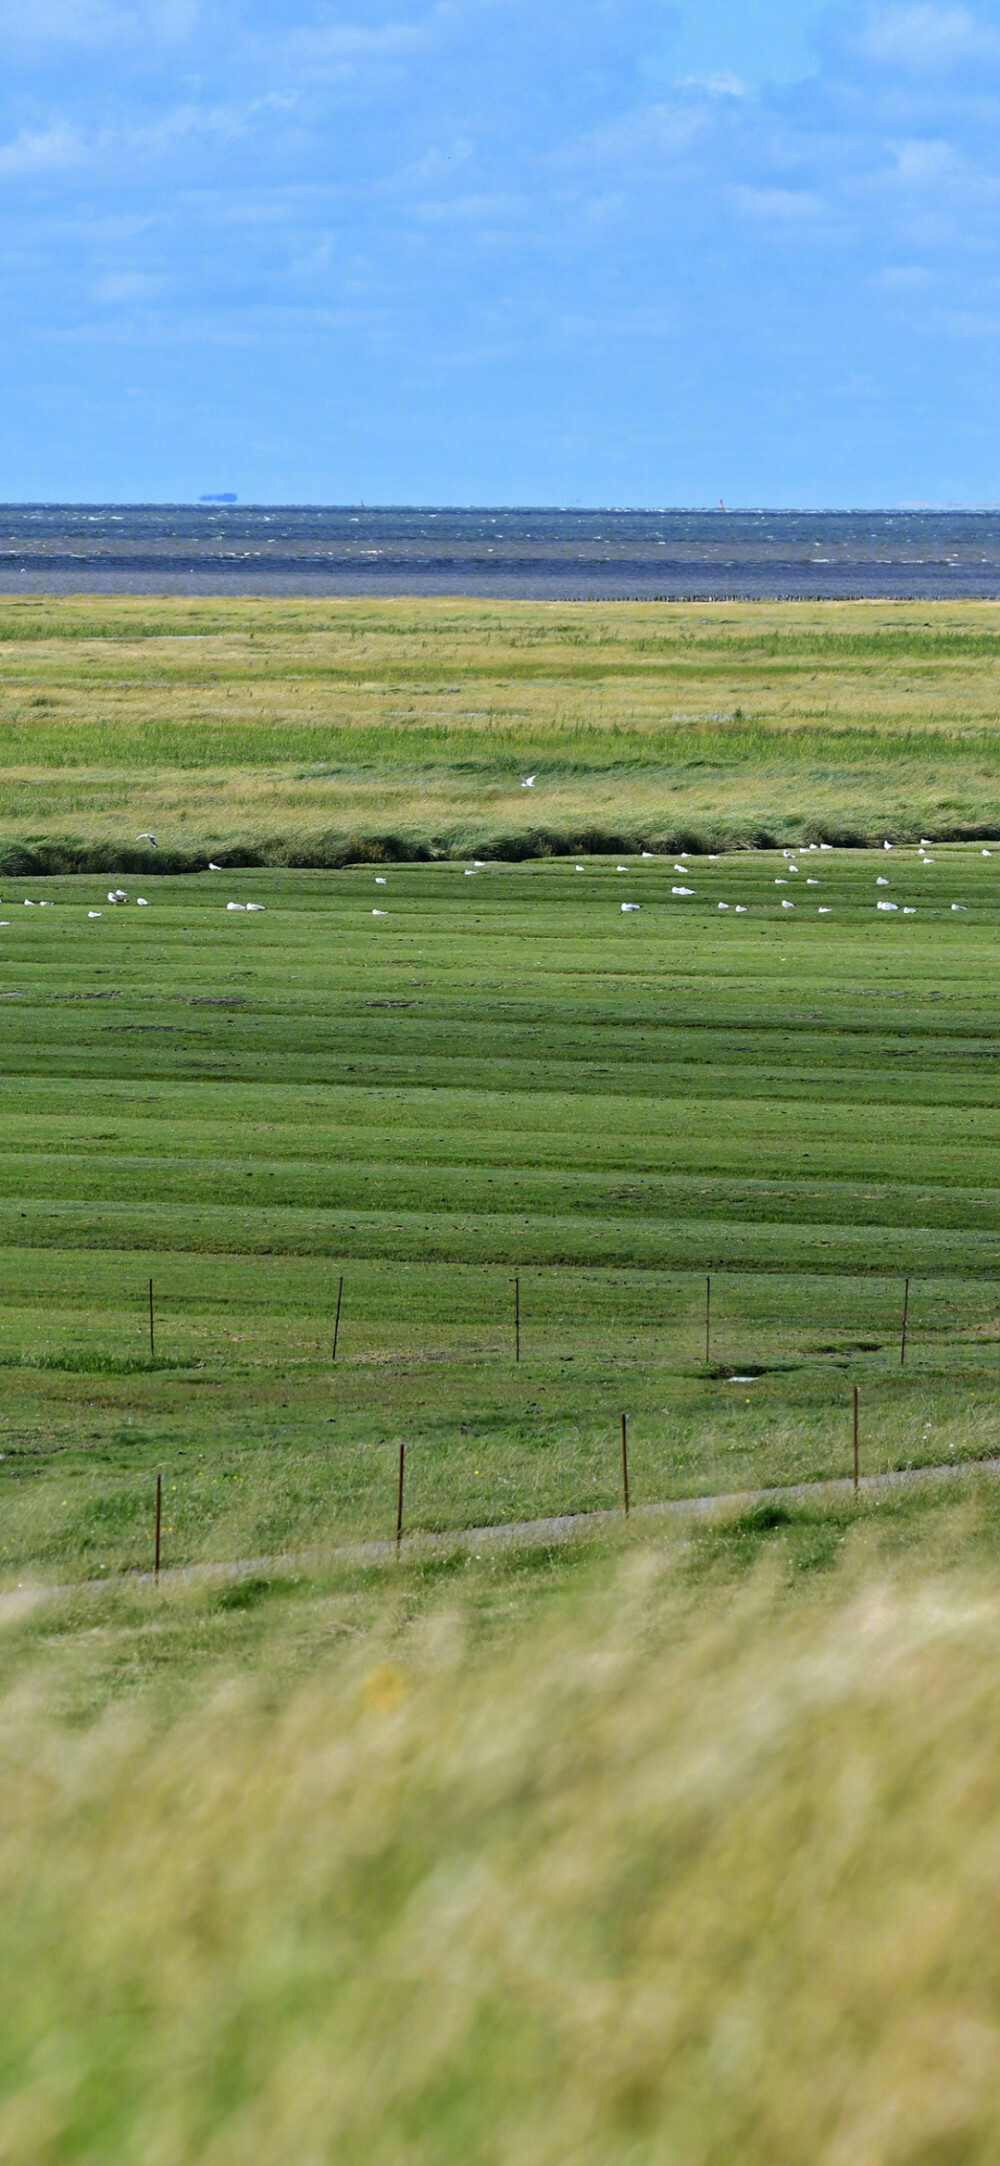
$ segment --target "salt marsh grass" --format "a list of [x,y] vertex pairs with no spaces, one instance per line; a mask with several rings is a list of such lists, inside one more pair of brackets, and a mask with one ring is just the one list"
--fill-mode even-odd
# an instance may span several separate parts
[[[1000,834],[994,678],[1000,628],[993,603],[757,605],[166,601],[7,601],[0,617],[0,870],[193,870],[213,858],[248,864],[333,866],[368,858],[526,857],[647,847],[738,848],[811,836],[862,845],[883,836]],[[160,847],[153,854],[138,839],[150,826]],[[533,792],[520,791],[523,772],[538,774]]]

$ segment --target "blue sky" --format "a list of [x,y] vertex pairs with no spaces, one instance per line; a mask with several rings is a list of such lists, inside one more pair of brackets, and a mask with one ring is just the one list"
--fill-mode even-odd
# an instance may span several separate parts
[[1000,0],[402,0],[0,0],[0,356],[0,499],[181,500],[231,488],[245,501],[853,505],[1000,501],[1000,436],[996,424],[1000,312]]

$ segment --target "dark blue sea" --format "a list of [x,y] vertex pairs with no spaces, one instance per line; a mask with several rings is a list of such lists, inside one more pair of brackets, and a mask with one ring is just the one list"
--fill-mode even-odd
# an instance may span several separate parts
[[189,506],[0,506],[0,592],[280,595],[454,595],[545,599],[863,597],[1000,597],[1000,510],[848,512],[281,507],[206,504]]

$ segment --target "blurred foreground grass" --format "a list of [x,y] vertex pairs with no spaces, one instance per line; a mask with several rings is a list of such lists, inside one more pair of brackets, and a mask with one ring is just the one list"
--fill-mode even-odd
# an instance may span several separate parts
[[997,2156],[1000,1611],[996,1575],[1000,1491],[971,1477],[945,1494],[790,1513],[772,1508],[663,1536],[533,1554],[207,1589],[5,1599],[0,1787],[0,2158],[29,2165],[234,2166],[339,2161],[349,2166],[538,2166],[745,2162],[750,2166],[942,2166]]

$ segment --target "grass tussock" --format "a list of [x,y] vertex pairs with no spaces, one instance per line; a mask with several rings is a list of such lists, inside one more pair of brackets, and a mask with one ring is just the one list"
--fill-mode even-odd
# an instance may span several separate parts
[[[518,1589],[516,1563],[318,1591],[251,1584],[210,1596],[167,1596],[31,1616],[10,1604],[0,1803],[0,1924],[4,2073],[0,2155],[33,2166],[71,2159],[145,2166],[299,2166],[302,2160],[614,2166],[737,2158],[751,2166],[992,2160],[998,2147],[997,2062],[1000,1612],[992,1563],[995,1509],[973,1494],[914,1523],[758,1514],[674,1543],[585,1556],[548,1591]],[[187,1683],[167,1691],[165,1663],[179,1637],[187,1652]],[[118,1687],[83,1715],[89,1679],[101,1664]],[[253,1666],[232,1661],[239,1633],[256,1634]],[[215,1633],[229,1634],[229,1659],[205,1660]]]

